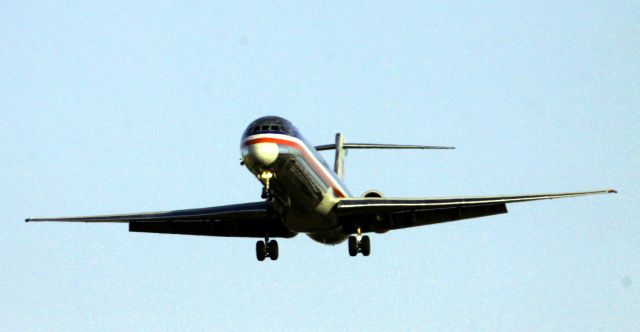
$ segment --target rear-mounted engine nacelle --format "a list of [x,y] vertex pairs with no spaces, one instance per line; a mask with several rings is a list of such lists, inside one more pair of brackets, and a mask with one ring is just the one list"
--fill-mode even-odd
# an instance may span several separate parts
[[381,198],[383,197],[383,193],[379,191],[375,190],[369,190],[365,192],[364,192],[362,196],[362,197],[369,198]]

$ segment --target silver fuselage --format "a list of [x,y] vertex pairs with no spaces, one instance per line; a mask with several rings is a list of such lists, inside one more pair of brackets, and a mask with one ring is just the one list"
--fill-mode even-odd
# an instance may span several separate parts
[[[283,218],[283,223],[292,231],[306,234],[314,240],[326,244],[336,244],[344,241],[348,237],[338,223],[332,210],[339,199],[350,196],[343,183],[315,149],[299,133],[289,122],[284,130],[251,130],[256,124],[250,125],[242,139],[241,148],[243,161],[246,166],[264,185],[268,184],[273,196],[273,204]],[[271,173],[272,177],[267,180],[262,175],[266,172]]]

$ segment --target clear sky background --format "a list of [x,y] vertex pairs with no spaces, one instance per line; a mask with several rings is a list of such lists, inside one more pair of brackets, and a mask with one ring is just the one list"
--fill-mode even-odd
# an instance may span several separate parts
[[[345,2],[333,4],[246,2],[177,4],[168,2],[63,2],[1,1],[0,12],[0,328],[7,331],[218,330],[548,330],[601,331],[640,330],[640,2],[628,1],[441,2]],[[255,260],[254,240],[129,233],[125,224],[24,224],[25,217],[102,214],[202,207],[259,200],[261,184],[239,164],[239,136],[252,119],[273,113],[291,119],[314,145],[330,143],[338,130],[353,142],[407,143],[457,146],[455,151],[350,151],[346,165],[346,183],[354,195],[375,188],[390,196],[439,196],[537,193],[616,188],[621,194],[508,205],[510,214],[372,235],[372,256],[349,258],[346,245],[322,246],[302,235],[280,242],[281,259],[260,263]]]

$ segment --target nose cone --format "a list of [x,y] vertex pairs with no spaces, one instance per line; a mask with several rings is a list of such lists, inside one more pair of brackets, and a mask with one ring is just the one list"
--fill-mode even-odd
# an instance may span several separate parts
[[249,157],[260,164],[264,166],[268,166],[272,164],[278,157],[279,153],[279,148],[276,143],[264,142],[252,144],[248,146],[248,153]]

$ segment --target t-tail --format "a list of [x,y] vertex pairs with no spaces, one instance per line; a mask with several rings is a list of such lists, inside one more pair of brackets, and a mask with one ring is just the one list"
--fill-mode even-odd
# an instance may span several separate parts
[[318,151],[335,150],[335,156],[334,171],[340,179],[343,179],[344,171],[344,158],[347,149],[435,149],[439,150],[450,149],[455,149],[455,147],[445,146],[410,145],[387,144],[367,143],[346,143],[342,134],[338,132],[335,137],[335,143],[317,146],[314,148]]

